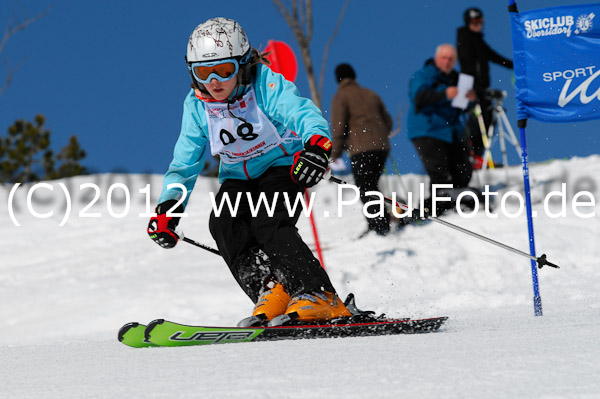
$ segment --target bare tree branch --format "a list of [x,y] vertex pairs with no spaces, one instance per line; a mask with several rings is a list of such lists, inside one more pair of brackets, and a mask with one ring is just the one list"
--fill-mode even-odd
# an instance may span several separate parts
[[[46,15],[50,9],[50,7],[40,13],[32,17],[27,19],[23,23],[18,23],[13,26],[12,21],[8,21],[4,34],[0,43],[0,54],[2,53],[6,46],[10,38],[20,31],[25,29],[27,26]],[[20,65],[12,71],[8,61],[6,61],[6,76],[3,84],[0,88],[0,98],[6,90],[10,84],[14,75],[18,69],[22,66]]]
[[[302,30],[298,24],[297,16],[297,12],[294,11],[295,16],[292,16],[281,2],[280,0],[273,0],[274,4],[278,6],[283,15],[286,22],[291,29],[293,33],[300,45],[304,44],[304,35]],[[295,1],[293,1],[293,7],[295,7]]]
[[10,20],[5,30],[5,32],[1,42],[0,43],[0,55],[5,47],[9,39],[15,34],[20,31],[25,29],[29,25],[39,19],[46,15],[50,8],[48,8],[39,14],[28,19],[21,23],[11,27],[11,22]]
[[[291,4],[292,12],[290,13],[283,4],[281,0],[273,0],[273,2],[279,9],[283,15],[286,22],[291,29],[299,45],[302,57],[307,74],[307,79],[312,99],[317,107],[321,108],[321,103],[322,89],[324,77],[324,70],[329,49],[330,46],[339,29],[344,14],[349,4],[349,0],[346,0],[335,28],[334,32],[325,49],[323,60],[323,64],[321,68],[320,85],[318,89],[310,51],[310,43],[313,33],[313,23],[312,0],[291,0]],[[300,3],[300,8],[297,7]]]
[[402,103],[399,103],[397,109],[397,113],[395,118],[394,119],[396,125],[396,129],[395,129],[391,132],[389,137],[391,138],[398,134],[402,129],[402,127],[401,122],[408,110],[409,106]]
[[[294,19],[282,3],[281,0],[273,0],[274,4],[277,5],[284,16],[286,22],[293,32],[299,45],[303,62],[305,66],[309,88],[313,102],[320,108],[321,106],[321,100],[317,88],[309,45],[310,43],[304,33],[299,23],[298,19]],[[312,16],[312,12],[304,11],[306,16]]]
[[5,81],[1,88],[0,89],[0,98],[6,90],[12,81],[12,79],[14,75],[21,67],[23,63],[22,63],[13,70],[12,71],[8,61],[5,61],[6,66],[5,64],[6,74]]
[[306,32],[306,24],[307,24],[305,11],[305,7],[304,0],[299,0],[300,2],[300,6],[298,9],[298,14],[296,18],[299,23],[300,27],[302,28],[303,32]]
[[6,69],[7,69],[7,73],[4,84],[2,86],[0,89],[0,97],[1,97],[11,83],[14,72],[11,72],[9,68],[9,66],[7,66]]
[[305,10],[306,10],[307,29],[306,33],[307,41],[308,44],[312,40],[313,30],[312,6],[312,0],[306,0],[306,6]]
[[325,72],[328,55],[330,47],[334,40],[338,32],[342,22],[345,13],[347,9],[349,4],[349,0],[346,0],[338,18],[334,31],[332,35],[326,45],[324,50],[320,73],[319,80],[319,95],[322,96]]
[[[297,0],[292,0],[292,15],[294,20],[298,21],[302,19],[302,17],[299,13],[297,4]],[[301,7],[300,10],[301,12]]]

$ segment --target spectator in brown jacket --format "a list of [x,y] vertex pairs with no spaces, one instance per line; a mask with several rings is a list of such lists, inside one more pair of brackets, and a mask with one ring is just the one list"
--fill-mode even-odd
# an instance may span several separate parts
[[[356,73],[350,64],[339,64],[334,71],[339,87],[331,102],[331,119],[333,143],[331,159],[341,158],[343,150],[346,150],[350,158],[352,170],[356,184],[362,193],[369,191],[379,191],[378,181],[381,176],[390,148],[389,136],[393,126],[393,121],[381,99],[375,92],[359,85],[356,80]],[[383,215],[375,217],[367,217],[368,227],[367,233],[373,231],[380,235],[385,235],[390,231],[389,216],[386,211]],[[376,214],[379,210],[378,205],[372,205],[367,211],[371,214]],[[361,201],[365,204],[370,200],[361,193]]]

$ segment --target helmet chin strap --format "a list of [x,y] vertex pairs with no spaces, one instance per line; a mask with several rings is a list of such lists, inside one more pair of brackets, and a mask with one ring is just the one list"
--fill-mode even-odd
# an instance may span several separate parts
[[198,82],[194,81],[194,88],[202,93],[212,97],[209,92],[203,84],[199,84]]
[[238,83],[235,88],[229,96],[228,98],[228,102],[232,102],[242,97],[246,92],[248,85],[243,85],[239,83]]

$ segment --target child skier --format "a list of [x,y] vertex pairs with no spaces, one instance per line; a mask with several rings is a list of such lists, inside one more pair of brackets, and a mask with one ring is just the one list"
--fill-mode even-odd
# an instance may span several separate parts
[[[209,228],[221,254],[239,285],[256,305],[251,316],[239,322],[243,326],[264,324],[279,325],[294,320],[305,322],[321,322],[351,314],[336,294],[327,274],[297,232],[295,225],[301,212],[300,206],[293,216],[289,215],[284,199],[286,192],[291,202],[308,187],[318,184],[327,168],[331,147],[328,124],[312,101],[300,96],[295,86],[263,64],[264,57],[252,48],[244,31],[236,21],[224,18],[213,18],[197,26],[189,38],[186,60],[192,80],[192,89],[185,98],[181,132],[174,149],[174,157],[164,178],[163,187],[156,210],[157,216],[151,218],[147,231],[151,238],[165,249],[175,247],[179,237],[175,231],[180,219],[169,214],[182,212],[189,198],[183,198],[183,204],[173,209],[184,193],[176,188],[167,189],[168,184],[181,183],[190,193],[203,166],[203,153],[208,144],[212,155],[220,156],[219,180],[222,185],[215,199],[218,205],[227,195],[233,203],[241,192],[237,215],[224,206],[219,218],[212,212],[209,222]],[[275,210],[271,217],[262,205],[255,218],[251,214],[247,195],[256,203],[262,193],[270,204],[277,194]],[[260,251],[268,255],[268,262],[258,260]]]

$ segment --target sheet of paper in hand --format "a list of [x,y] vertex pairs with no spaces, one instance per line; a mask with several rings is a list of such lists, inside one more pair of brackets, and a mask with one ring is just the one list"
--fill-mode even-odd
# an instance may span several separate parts
[[469,91],[473,88],[474,77],[473,76],[461,73],[459,76],[457,87],[458,93],[452,101],[452,107],[464,109],[468,106],[469,101],[466,96]]

